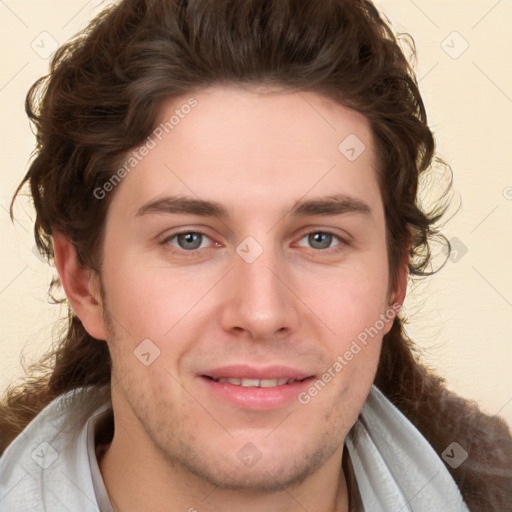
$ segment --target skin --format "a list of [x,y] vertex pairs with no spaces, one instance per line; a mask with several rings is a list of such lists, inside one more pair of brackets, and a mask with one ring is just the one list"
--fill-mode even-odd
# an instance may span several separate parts
[[[237,362],[260,366],[282,363],[319,377],[348,349],[358,334],[375,324],[381,314],[404,299],[406,271],[402,269],[399,285],[390,294],[384,212],[377,180],[374,145],[368,121],[362,115],[313,93],[275,92],[224,85],[211,87],[193,94],[198,103],[116,187],[106,220],[101,277],[80,266],[66,236],[55,233],[56,264],[69,300],[91,336],[107,341],[113,360],[112,397],[115,422],[114,440],[99,465],[115,510],[286,511],[348,511],[347,487],[341,465],[343,443],[363,406],[375,376],[383,336],[391,328],[392,320],[305,406],[297,401],[266,411],[246,410],[214,396],[200,377],[201,371]],[[229,211],[226,218],[160,212],[136,215],[144,204],[171,194],[218,201]],[[294,217],[288,214],[297,201],[323,197],[340,193],[366,203],[370,212]],[[349,161],[337,148],[349,133],[357,136],[367,148],[355,161]],[[264,250],[254,262],[248,264],[235,250],[250,235]],[[147,367],[133,353],[144,338],[160,349],[160,355]],[[253,467],[245,467],[236,455],[249,442],[262,456]],[[191,250],[175,232],[205,232],[199,248]],[[188,96],[164,103],[159,122],[168,119]],[[336,235],[322,244],[307,235],[321,232]]]

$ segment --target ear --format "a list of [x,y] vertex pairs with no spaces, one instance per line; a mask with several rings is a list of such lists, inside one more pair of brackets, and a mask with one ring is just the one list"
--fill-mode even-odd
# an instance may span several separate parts
[[52,235],[56,267],[59,275],[60,280],[70,304],[86,330],[93,337],[100,340],[106,340],[106,332],[103,317],[103,309],[99,289],[99,276],[92,270],[82,266],[79,261],[76,250],[70,239],[60,232],[54,231]]
[[398,273],[397,280],[395,288],[391,294],[390,293],[389,305],[398,304],[402,306],[405,299],[407,287],[409,264],[408,258],[404,257],[401,262]]
[[407,247],[407,251],[405,251],[400,263],[398,271],[396,284],[393,290],[389,293],[389,297],[387,306],[385,327],[384,330],[384,334],[386,334],[390,331],[395,319],[399,312],[404,302],[406,294],[409,271],[409,247]]

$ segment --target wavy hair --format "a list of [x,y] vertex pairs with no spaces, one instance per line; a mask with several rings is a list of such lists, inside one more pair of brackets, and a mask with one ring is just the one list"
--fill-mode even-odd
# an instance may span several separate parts
[[[450,247],[436,226],[448,204],[442,200],[431,211],[424,211],[418,199],[419,183],[438,164],[433,134],[430,129],[415,74],[389,24],[369,0],[125,0],[104,10],[85,30],[55,52],[48,75],[35,82],[26,98],[26,111],[35,129],[37,144],[36,152],[12,202],[27,183],[36,211],[34,231],[37,246],[49,262],[53,262],[52,231],[59,230],[73,242],[81,264],[100,273],[105,217],[114,192],[99,201],[93,191],[107,181],[129,150],[142,143],[152,133],[162,101],[218,83],[274,86],[289,91],[313,91],[359,112],[368,119],[373,133],[379,162],[378,177],[385,211],[390,286],[396,285],[400,263],[407,259],[411,278],[434,274],[432,244],[438,241]],[[447,391],[443,380],[421,364],[418,353],[403,329],[403,318],[397,317],[390,331],[384,338],[375,384],[410,419],[440,455],[454,439],[468,451],[469,459],[456,469],[448,467],[471,511],[504,511],[512,502],[512,439],[504,421],[483,415],[475,405]],[[62,393],[84,386],[109,386],[111,361],[106,343],[92,338],[69,308],[66,328],[46,357],[31,368],[25,380],[7,390],[0,405],[0,453],[43,407]],[[51,290],[60,284],[54,280]]]

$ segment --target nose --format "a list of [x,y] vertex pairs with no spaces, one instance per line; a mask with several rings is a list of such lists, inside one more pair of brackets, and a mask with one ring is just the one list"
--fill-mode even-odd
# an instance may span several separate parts
[[226,277],[222,292],[224,296],[221,314],[221,322],[224,329],[238,335],[248,336],[256,341],[265,341],[288,334],[298,329],[301,317],[300,310],[300,301],[293,291],[293,283],[289,282],[291,274],[287,272],[285,262],[280,261],[274,250],[266,249],[252,262],[235,253],[233,260],[233,268]]

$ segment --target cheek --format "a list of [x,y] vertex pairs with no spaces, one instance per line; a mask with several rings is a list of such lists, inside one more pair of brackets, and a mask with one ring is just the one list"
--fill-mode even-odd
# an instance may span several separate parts
[[[306,301],[318,315],[318,316],[328,328],[334,339],[338,340],[339,348],[342,349],[345,344],[356,337],[367,329],[374,327],[387,306],[387,286],[388,278],[386,260],[382,263],[364,264],[350,266],[337,272],[332,272],[328,279],[319,279],[307,279],[307,284],[302,287],[303,293],[308,293]],[[380,321],[376,327],[381,331],[384,327]]]
[[181,269],[151,265],[141,257],[105,258],[104,271],[104,285],[107,295],[109,312],[124,329],[125,333],[135,341],[147,338],[158,340],[163,344],[170,340],[174,329],[182,329],[192,315],[196,321],[202,316],[204,305],[203,298],[216,282],[217,276],[206,270],[195,269],[192,274],[190,267]]
[[328,281],[329,287],[314,286],[314,281],[309,282],[311,291],[308,304],[318,304],[318,316],[329,329],[324,331],[324,345],[328,359],[322,380],[329,383],[330,392],[323,394],[326,400],[341,401],[348,404],[355,414],[364,401],[374,379],[380,355],[382,340],[389,323],[382,319],[383,314],[389,313],[390,309],[387,305],[387,258],[383,257],[367,261],[361,260],[360,264],[352,265],[344,271],[338,273]]

